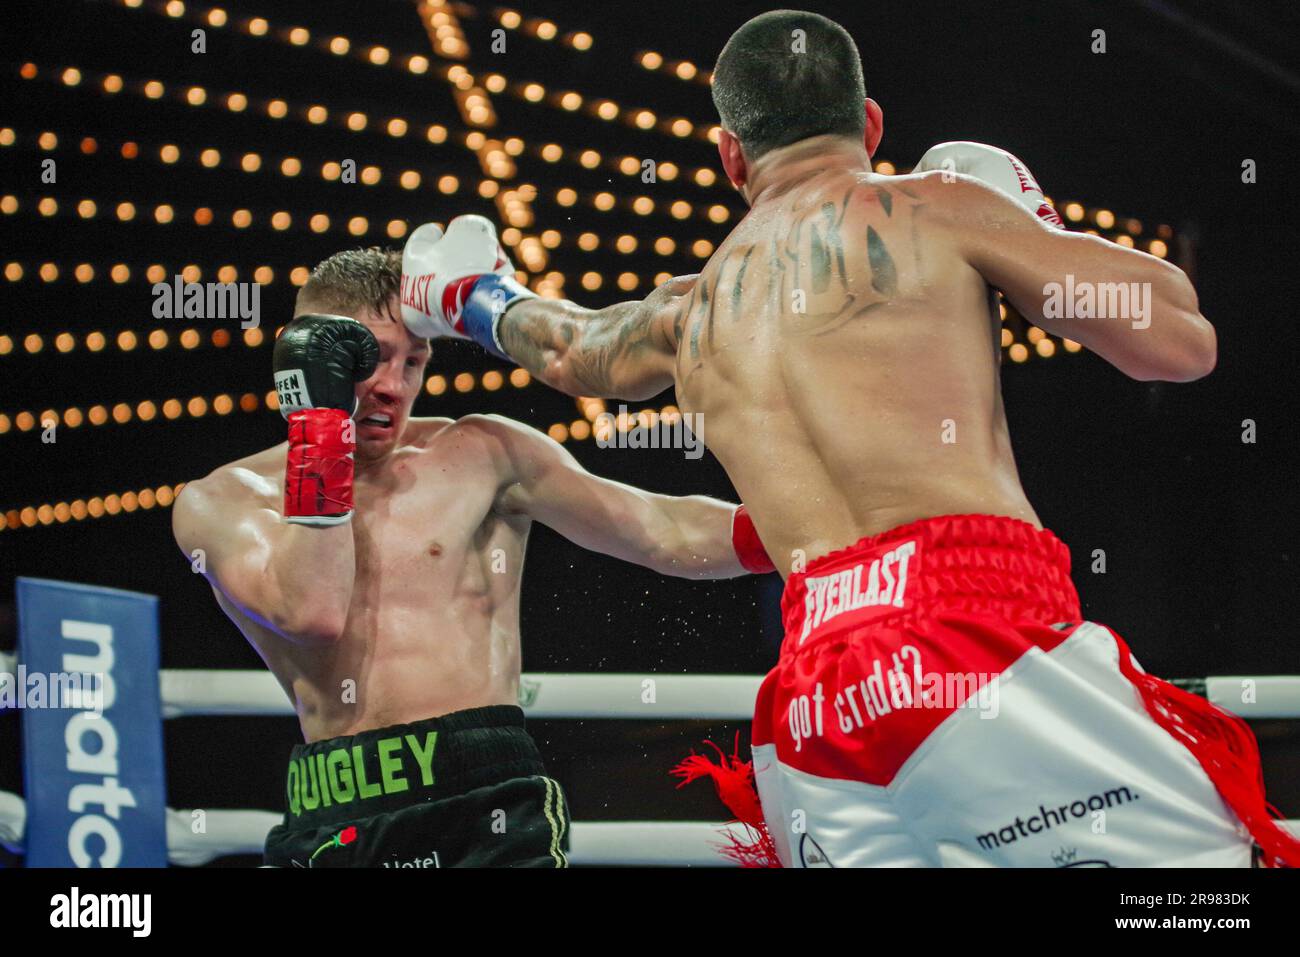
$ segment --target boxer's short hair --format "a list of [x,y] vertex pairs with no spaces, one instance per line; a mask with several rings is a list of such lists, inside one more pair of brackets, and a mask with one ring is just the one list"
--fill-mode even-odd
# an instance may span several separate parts
[[399,294],[402,271],[402,252],[393,249],[375,246],[369,248],[345,250],[332,255],[317,265],[299,291],[296,300],[296,312],[313,311],[346,314],[362,308],[369,308],[379,315],[387,315],[401,322],[400,312],[393,314],[392,299]]
[[774,10],[749,20],[732,35],[720,54],[713,73],[712,97],[724,127],[737,136],[751,162],[766,152],[817,135],[833,134],[861,138],[865,130],[864,101],[866,96],[860,56],[854,40],[844,28],[826,17],[806,11]]

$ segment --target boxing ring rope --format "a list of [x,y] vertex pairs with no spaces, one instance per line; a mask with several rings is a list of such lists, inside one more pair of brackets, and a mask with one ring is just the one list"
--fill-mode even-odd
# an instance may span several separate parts
[[[534,719],[623,718],[663,720],[751,720],[761,675],[674,675],[526,673],[520,677],[524,714]],[[706,822],[573,822],[570,859],[572,864],[726,866],[728,862],[718,853],[728,830],[742,838],[743,826]],[[295,710],[270,672],[256,670],[160,669],[160,686],[163,717],[230,716],[294,716]],[[204,809],[204,831],[195,834],[193,811],[168,808],[166,826],[169,861],[193,867],[225,855],[261,853],[267,831],[282,820],[276,811]],[[1182,680],[1177,682],[1244,718],[1300,718],[1300,676],[1220,676]],[[27,813],[21,796],[0,791],[0,843],[21,854]],[[0,672],[15,680],[16,655],[0,653]],[[1300,833],[1300,819],[1285,823]]]
[[[750,720],[762,675],[732,675],[525,673],[520,678],[525,715],[534,719],[629,718],[657,720]],[[202,716],[294,716],[294,708],[271,673],[263,670],[159,669],[163,715],[167,718]],[[1218,676],[1177,680],[1173,682],[1246,719],[1300,719],[1300,676]],[[0,673],[14,673],[17,656],[0,652]],[[1243,689],[1251,688],[1250,697],[1243,700]]]
[[[520,678],[526,716],[533,718],[631,718],[667,720],[684,719],[751,719],[761,676],[731,675],[670,675],[525,673]],[[254,670],[159,670],[164,717],[228,715],[292,716],[296,713],[281,687],[269,672]],[[1295,693],[1296,716],[1300,716],[1300,678]]]

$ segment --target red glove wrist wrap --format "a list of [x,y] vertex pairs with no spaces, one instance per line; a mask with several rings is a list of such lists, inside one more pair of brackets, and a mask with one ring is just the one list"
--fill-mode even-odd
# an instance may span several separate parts
[[289,444],[286,464],[284,518],[292,520],[328,519],[343,520],[353,511],[353,488],[355,440],[348,413],[337,409],[321,408],[296,411],[289,415]]
[[745,506],[742,504],[734,511],[732,529],[732,540],[736,555],[742,566],[751,573],[760,574],[775,571],[775,566],[768,555],[761,541]]

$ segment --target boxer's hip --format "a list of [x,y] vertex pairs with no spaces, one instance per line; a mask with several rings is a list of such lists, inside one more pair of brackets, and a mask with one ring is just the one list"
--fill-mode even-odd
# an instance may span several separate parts
[[[918,744],[957,708],[975,708],[997,688],[996,678],[1031,648],[1052,649],[1067,636],[1057,625],[1079,621],[1078,596],[1070,580],[1068,549],[1051,533],[1010,518],[974,515],[938,517],[904,525],[818,559],[788,579],[782,601],[785,636],[778,663],[762,685],[753,733],[756,745],[777,740],[814,773],[887,784]],[[825,737],[834,747],[813,747]],[[838,768],[849,754],[853,767]]]
[[562,867],[568,814],[560,787],[546,776],[540,753],[525,729],[522,709],[514,706],[490,706],[297,746],[291,752],[286,773],[286,810],[284,821],[267,836],[266,861],[283,866],[406,866],[509,865],[536,861]]
[[[1006,517],[946,516],[912,523],[817,560],[788,580],[782,603],[786,635],[779,661],[760,688],[754,722],[755,767],[765,815],[783,859],[873,863],[873,847],[898,863],[941,863],[944,847],[1003,864],[1206,861],[1222,852],[1240,863],[1249,847],[1238,817],[1262,845],[1285,852],[1285,842],[1267,820],[1253,736],[1241,720],[1142,671],[1119,636],[1099,624],[1081,623],[1066,547],[1050,533]],[[782,835],[786,818],[798,812],[808,830]]]

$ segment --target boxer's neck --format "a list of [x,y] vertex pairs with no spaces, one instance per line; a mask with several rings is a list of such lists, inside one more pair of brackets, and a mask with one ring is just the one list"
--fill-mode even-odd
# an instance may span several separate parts
[[392,465],[396,458],[397,451],[405,445],[405,429],[403,433],[389,448],[379,454],[372,457],[362,457],[354,455],[353,467],[355,480],[364,482],[368,484],[383,480],[389,472]]
[[812,174],[838,170],[871,172],[870,159],[863,144],[837,135],[823,135],[809,138],[771,151],[754,163],[743,193],[752,208],[783,195],[791,186]]

